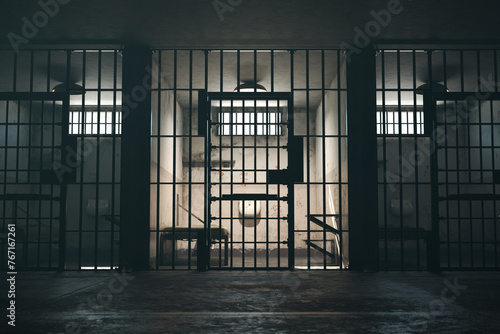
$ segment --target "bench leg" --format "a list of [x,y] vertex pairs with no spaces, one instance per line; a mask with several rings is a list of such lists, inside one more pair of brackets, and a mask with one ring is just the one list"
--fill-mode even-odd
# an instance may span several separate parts
[[229,247],[228,237],[225,237],[224,240],[225,240],[225,244],[224,259],[224,265],[226,265],[227,266],[229,262],[229,252],[228,245]]
[[206,236],[205,232],[198,232],[197,243],[196,245],[197,249],[197,270],[200,271],[205,271],[208,269],[210,253],[210,246],[206,246]]

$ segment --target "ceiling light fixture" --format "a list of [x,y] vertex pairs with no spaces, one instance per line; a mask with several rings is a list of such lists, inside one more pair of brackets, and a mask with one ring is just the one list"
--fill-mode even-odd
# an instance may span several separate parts
[[[81,85],[75,84],[74,83],[69,85],[69,94],[72,95],[82,95],[86,93],[86,92]],[[66,93],[67,86],[65,83],[61,83],[57,85],[52,89],[52,92],[57,93]]]
[[421,95],[426,91],[430,91],[434,93],[440,93],[449,92],[449,90],[445,85],[435,82],[436,83],[428,84],[424,84],[416,88],[416,93]]
[[266,88],[263,86],[259,84],[252,82],[247,82],[249,83],[244,83],[237,86],[234,90],[234,92],[267,92]]

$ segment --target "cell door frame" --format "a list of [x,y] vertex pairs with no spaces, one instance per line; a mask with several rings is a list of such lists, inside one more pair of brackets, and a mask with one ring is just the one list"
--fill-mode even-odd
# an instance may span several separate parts
[[[471,101],[500,101],[500,93],[496,92],[431,92],[430,90],[423,92],[424,110],[425,133],[430,135],[430,139],[431,185],[431,207],[432,225],[428,249],[430,253],[428,267],[430,271],[438,272],[442,270],[440,248],[440,216],[439,201],[448,199],[440,197],[439,192],[439,177],[438,179],[439,166],[438,162],[439,140],[437,130],[439,125],[437,121],[437,102],[445,102],[460,101],[469,103]],[[475,268],[461,267],[457,270],[474,270]],[[455,268],[443,268],[447,270],[452,270]],[[485,268],[476,268],[483,271]],[[497,266],[496,270],[500,269]]]
[[[240,92],[208,93],[203,90],[199,92],[200,110],[204,110],[199,115],[199,128],[200,134],[205,136],[205,205],[205,222],[212,222],[211,209],[211,203],[213,199],[211,196],[211,161],[210,154],[212,146],[212,128],[218,124],[212,118],[212,109],[211,105],[213,100],[217,101],[228,100],[248,100],[255,101],[260,100],[287,101],[287,107],[286,122],[282,121],[286,128],[288,161],[292,161],[291,158],[297,159],[297,152],[302,149],[302,143],[301,138],[294,136],[293,98],[292,93],[256,92]],[[288,267],[278,268],[264,268],[269,270],[274,269],[284,269],[293,270],[295,265],[294,218],[294,184],[301,181],[302,173],[302,163],[289,165],[287,169],[275,170],[270,173],[267,170],[267,180],[268,184],[286,185],[288,189],[288,193],[286,197],[288,209],[287,219],[287,225],[288,234],[286,244],[288,248]],[[202,257],[202,263],[198,262],[198,268],[210,268],[210,244],[211,240],[209,224],[205,224],[205,236],[204,245],[197,244],[199,248],[203,247],[205,253]],[[233,268],[236,269],[257,269],[255,268]]]
[[[70,146],[69,135],[69,103],[70,97],[68,93],[53,92],[49,93],[27,92],[0,92],[0,101],[41,101],[62,102],[61,129],[61,147],[54,146],[52,149],[61,149],[61,174],[62,178],[58,184],[60,188],[58,199],[60,203],[59,208],[59,228],[58,243],[59,247],[58,256],[58,264],[57,269],[61,271],[65,269],[66,247],[65,237],[67,213],[67,186],[66,177],[69,176],[64,169],[63,163],[69,160],[69,152],[66,148]],[[8,195],[4,194],[4,200],[8,200]],[[30,200],[27,196],[26,199],[20,197],[19,200]],[[38,199],[34,193],[33,199]],[[35,268],[42,271],[45,268]],[[52,270],[55,268],[51,267],[46,270]],[[53,202],[57,198],[50,198]],[[56,122],[53,126],[59,125]],[[40,194],[40,200],[42,195]],[[17,203],[17,199],[14,201]],[[26,269],[30,269],[28,266]]]

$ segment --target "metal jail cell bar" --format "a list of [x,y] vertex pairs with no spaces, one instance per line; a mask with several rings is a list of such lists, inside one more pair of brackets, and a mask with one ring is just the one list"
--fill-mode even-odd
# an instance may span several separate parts
[[[347,183],[343,169],[348,167],[341,160],[346,158],[345,97],[345,64],[341,52],[336,50],[156,50],[153,57],[153,104],[151,185],[152,203],[150,226],[151,266],[157,269],[193,269],[206,266],[211,269],[251,268],[255,269],[294,268],[296,258],[300,262],[297,267],[316,268],[320,258],[322,270],[332,268],[331,261],[337,261],[335,268],[347,268],[347,263],[342,238],[348,234],[347,221],[342,205]],[[287,168],[288,131],[300,130],[294,135],[304,138],[302,151],[311,150],[314,159],[304,152],[304,175],[312,175],[286,191],[284,186],[270,184],[266,178],[267,170],[279,170]],[[277,193],[278,199],[293,196],[295,187],[304,187],[305,191],[299,193],[300,203],[310,203],[295,209],[303,213],[287,215],[289,203],[272,199],[251,200],[255,217],[260,207],[260,223],[246,226],[240,221],[239,205],[245,201],[220,196],[226,194],[237,194],[243,186],[249,193],[252,186],[259,186],[265,194]],[[330,233],[324,233],[325,227],[308,223],[307,215],[321,213],[326,224],[331,224],[330,206],[338,216],[334,222],[342,230],[334,240],[338,247],[331,246]],[[294,120],[286,119],[283,109],[293,106],[294,116],[301,118],[298,126],[290,126]],[[291,93],[291,102],[286,104],[264,95],[283,93]],[[294,219],[301,221],[295,230],[284,228]],[[217,231],[221,235],[228,234],[228,240],[211,236]],[[334,248],[342,254],[332,260],[331,255]],[[301,232],[308,229],[301,225],[310,225],[311,233]],[[226,93],[235,95],[228,99],[223,98]],[[300,243],[294,246],[296,236],[300,237]],[[273,209],[277,217],[267,214]],[[315,203],[313,197],[323,198]],[[212,94],[221,94],[216,100]],[[226,263],[225,252],[230,255]],[[336,170],[330,173],[327,168]],[[294,253],[301,256],[289,256]]]
[[[9,271],[28,269],[47,270],[61,268],[64,260],[64,241],[62,237],[66,221],[64,201],[66,194],[65,185],[60,182],[61,170],[54,167],[51,163],[55,161],[60,163],[66,156],[61,148],[67,141],[63,110],[67,108],[67,98],[60,94],[26,93],[0,93],[0,131],[6,134],[0,138],[0,149],[2,153],[2,160],[0,168],[3,184],[0,196],[2,203],[2,229],[7,230],[7,224],[14,224],[16,228],[16,255],[15,268]],[[7,247],[2,247],[2,253],[7,258]],[[2,238],[1,243],[7,243],[7,238]],[[7,261],[1,265],[7,269]]]
[[[486,77],[494,78],[498,77],[497,50],[411,50],[382,50],[377,57],[377,97],[379,110],[392,110],[399,114],[396,121],[390,122],[385,113],[379,114],[379,129],[386,125],[399,126],[399,130],[393,130],[397,135],[380,131],[378,142],[379,172],[379,199],[380,257],[381,267],[387,270],[498,269],[497,201],[496,196],[498,190],[493,179],[499,163],[495,153],[498,149],[498,118],[495,112],[497,86],[487,85]],[[405,134],[401,131],[406,125],[401,116],[409,110],[415,114],[423,109],[424,134]],[[415,117],[414,125],[420,121]]]
[[[6,168],[6,175],[17,170],[16,180],[7,192],[22,186],[21,175],[26,175],[30,188],[29,192],[50,193],[51,199],[18,201],[17,223],[22,225],[21,231],[26,231],[23,241],[29,246],[23,256],[27,258],[29,267],[75,270],[88,269],[111,269],[118,266],[118,246],[119,188],[120,166],[119,161],[120,139],[116,137],[119,133],[121,120],[117,114],[121,109],[121,56],[117,50],[39,50],[27,51],[0,51],[2,79],[0,83],[1,89],[22,96],[22,101],[28,101],[25,108],[33,115],[16,123],[20,133],[25,127],[33,139],[26,145],[14,145],[7,141],[5,151],[16,152],[17,159],[26,153],[26,161],[18,160],[12,171]],[[6,121],[5,133],[6,137],[14,124]],[[70,122],[75,124],[75,114],[79,124],[70,128]],[[2,204],[2,209],[9,205],[7,198]],[[4,209],[2,215],[9,215]],[[24,171],[23,163],[28,166]],[[38,132],[37,138],[32,137]]]

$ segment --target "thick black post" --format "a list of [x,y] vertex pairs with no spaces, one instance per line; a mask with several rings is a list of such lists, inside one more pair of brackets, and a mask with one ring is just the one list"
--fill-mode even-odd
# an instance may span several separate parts
[[427,243],[427,262],[428,270],[432,272],[440,272],[439,219],[439,195],[438,172],[437,141],[437,134],[436,103],[432,97],[432,93],[430,90],[423,93],[424,111],[424,115],[426,134],[430,135],[430,146],[431,154],[430,158],[431,168],[431,206],[432,222],[431,231]]
[[127,269],[138,270],[145,270],[149,268],[149,220],[150,198],[150,149],[151,109],[151,74],[152,56],[150,48],[142,46],[129,46],[124,49],[123,56],[123,76],[122,83],[123,87],[122,104],[123,120],[121,142],[121,170],[120,255],[120,264]]
[[348,167],[349,183],[348,187],[349,205],[349,268],[355,270],[378,270],[378,213],[377,178],[377,146],[376,123],[376,74],[375,49],[366,46],[359,54],[351,54],[347,59],[347,96],[348,128]]

